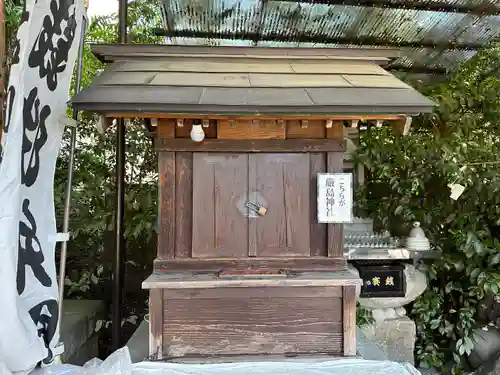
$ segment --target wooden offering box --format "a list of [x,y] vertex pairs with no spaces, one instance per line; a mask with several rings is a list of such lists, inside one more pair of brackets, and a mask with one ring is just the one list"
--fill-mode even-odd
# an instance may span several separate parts
[[[103,61],[114,61],[92,85],[72,100],[75,108],[97,111],[108,119],[115,117],[144,117],[155,131],[159,178],[159,214],[158,253],[153,273],[142,286],[150,290],[150,354],[158,359],[216,356],[276,354],[280,355],[321,354],[351,356],[356,354],[355,333],[356,286],[360,281],[348,273],[343,251],[343,224],[319,224],[317,217],[317,174],[343,172],[344,126],[357,126],[359,120],[367,120],[374,124],[394,123],[399,132],[410,123],[408,115],[431,111],[434,104],[379,66],[390,61],[384,50],[304,49],[127,45],[123,46],[95,46],[94,51]],[[202,131],[204,141],[194,142]]]

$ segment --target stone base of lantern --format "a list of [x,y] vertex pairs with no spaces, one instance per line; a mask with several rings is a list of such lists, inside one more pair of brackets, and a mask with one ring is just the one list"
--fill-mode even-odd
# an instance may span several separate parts
[[[357,298],[360,306],[371,311],[374,319],[374,323],[361,327],[361,330],[367,339],[376,344],[387,356],[389,360],[414,364],[414,350],[416,335],[416,328],[415,324],[406,314],[405,306],[420,296],[425,290],[427,286],[427,280],[425,274],[410,264],[406,264],[404,272],[406,283],[405,297],[366,298]],[[354,267],[350,266],[349,269],[355,276],[357,271]]]
[[414,321],[404,315],[399,317],[384,320],[383,322],[377,321],[371,324],[365,325],[360,328],[367,340],[377,345],[380,349],[387,357],[390,361],[405,362],[414,364],[414,351],[416,335],[416,327]]

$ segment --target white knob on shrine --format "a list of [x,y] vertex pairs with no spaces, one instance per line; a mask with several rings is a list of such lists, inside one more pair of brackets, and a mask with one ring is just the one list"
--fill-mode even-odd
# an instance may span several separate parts
[[196,142],[200,142],[204,140],[205,136],[205,133],[203,129],[201,124],[196,124],[193,122],[192,128],[190,134],[191,139]]

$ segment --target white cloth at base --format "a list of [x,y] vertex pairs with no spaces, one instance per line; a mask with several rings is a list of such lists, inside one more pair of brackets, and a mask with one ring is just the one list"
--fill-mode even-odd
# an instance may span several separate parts
[[[421,375],[411,364],[404,364],[388,361],[374,361],[359,359],[343,359],[319,362],[246,362],[215,364],[186,364],[155,362],[143,362],[132,364],[128,348],[125,347],[115,352],[104,361],[93,359],[82,367],[69,365],[53,365],[33,371],[30,375],[271,375],[391,375]],[[2,373],[0,369],[0,375],[12,375]]]

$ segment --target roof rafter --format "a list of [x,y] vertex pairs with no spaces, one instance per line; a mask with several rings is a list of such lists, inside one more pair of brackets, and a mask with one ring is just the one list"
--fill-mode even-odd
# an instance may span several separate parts
[[312,35],[304,33],[300,35],[276,35],[268,34],[260,35],[254,32],[236,32],[232,33],[222,32],[210,32],[194,30],[174,30],[156,29],[155,33],[159,36],[174,38],[175,37],[210,39],[243,40],[277,42],[306,43],[331,44],[356,45],[363,46],[379,46],[403,48],[429,48],[445,50],[452,50],[475,51],[487,45],[486,44],[476,43],[436,42],[430,40],[412,41],[393,41],[377,37],[365,36],[357,36],[356,38],[340,37],[332,37],[324,35]]
[[296,3],[319,4],[353,6],[382,8],[391,9],[404,9],[453,13],[464,13],[484,16],[500,14],[500,7],[494,6],[490,2],[482,0],[475,5],[467,5],[451,4],[445,1],[432,1],[432,2],[413,0],[394,0],[390,1],[386,0],[271,0],[278,2],[289,2]]

